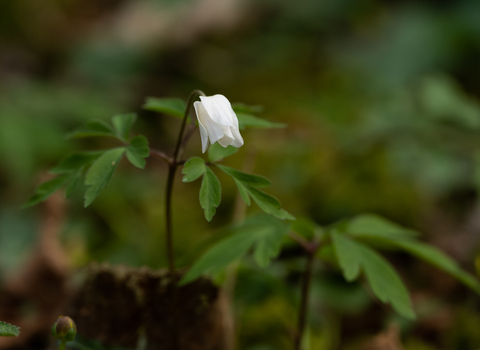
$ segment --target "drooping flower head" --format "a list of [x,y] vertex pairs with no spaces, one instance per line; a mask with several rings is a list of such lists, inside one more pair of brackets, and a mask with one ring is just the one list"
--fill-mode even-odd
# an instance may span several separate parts
[[241,147],[244,142],[239,130],[238,120],[236,115],[232,108],[230,103],[225,96],[219,94],[212,96],[200,96],[200,101],[193,102],[199,124],[200,133],[202,142],[202,150],[203,154],[207,150],[209,145],[218,142],[221,146],[226,147],[230,145],[236,147]]

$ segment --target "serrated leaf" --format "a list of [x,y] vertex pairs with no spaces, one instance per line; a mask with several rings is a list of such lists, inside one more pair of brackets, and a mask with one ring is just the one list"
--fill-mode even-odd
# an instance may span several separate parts
[[271,122],[265,119],[260,118],[250,114],[244,113],[236,113],[238,119],[239,125],[239,129],[243,130],[245,127],[262,128],[284,128],[288,125],[281,123],[279,123]]
[[117,166],[126,150],[124,146],[106,151],[94,162],[86,174],[85,185],[89,186],[85,194],[85,200],[84,205],[86,207],[92,203],[95,198],[96,198],[109,182]]
[[198,157],[192,157],[186,161],[182,170],[182,174],[186,175],[182,179],[183,182],[189,182],[193,181],[197,179],[205,173],[206,169],[205,161],[202,158]]
[[123,114],[117,115],[112,118],[112,122],[114,126],[117,136],[124,141],[128,141],[129,139],[131,127],[135,121],[136,117],[137,116],[133,113],[129,113],[127,114]]
[[345,279],[350,282],[356,280],[359,276],[361,269],[362,261],[361,250],[358,249],[358,244],[342,235],[333,231],[331,235],[333,244],[339,264],[343,272]]
[[438,249],[427,244],[411,240],[400,240],[395,242],[395,245],[440,269],[448,273],[479,294],[480,294],[480,283],[477,278],[460,268],[457,262]]
[[139,168],[144,169],[146,162],[145,158],[149,157],[150,151],[148,145],[148,141],[145,136],[137,136],[132,139],[126,151],[126,155],[128,160],[135,166]]
[[180,282],[180,286],[186,284],[194,280],[203,274],[207,274],[211,275],[215,274],[223,269],[231,263],[243,257],[248,251],[257,239],[256,235],[258,232],[251,230],[246,230],[229,237],[221,241],[210,249],[198,260],[195,263],[184,276]]
[[290,224],[285,224],[284,222],[274,219],[271,217],[265,217],[265,221],[269,223],[268,228],[257,242],[255,246],[254,252],[254,256],[255,260],[260,267],[264,268],[268,266],[273,258],[277,257],[280,252],[282,243],[285,236],[288,232],[290,228]]
[[221,185],[218,179],[214,173],[210,168],[206,167],[201,186],[200,191],[200,202],[201,206],[204,210],[205,218],[210,222],[215,214],[216,210],[220,203],[221,199]]
[[360,215],[348,221],[345,232],[356,237],[393,239],[397,238],[414,237],[418,236],[420,234],[413,230],[405,228],[380,216],[372,214],[363,214],[365,215]]
[[66,187],[65,192],[65,197],[68,198],[70,197],[73,191],[76,187],[80,181],[81,176],[83,169],[83,167],[82,167],[75,173],[73,173],[69,180],[69,182]]
[[418,232],[402,227],[378,216],[369,214],[360,216],[354,219],[344,227],[345,232],[359,239],[366,240],[372,244],[377,243],[381,243],[386,244],[390,249],[391,247],[403,250],[415,256],[448,273],[476,292],[480,294],[480,281],[472,275],[460,268],[457,262],[438,249],[427,244],[414,240],[414,237],[419,234]]
[[145,104],[143,105],[143,109],[157,112],[162,113],[176,117],[183,118],[184,114],[186,110],[186,104],[183,100],[176,98],[161,98],[147,97]]
[[236,184],[240,195],[243,200],[247,206],[250,206],[251,204],[250,195],[249,197],[248,191],[244,184],[242,182],[235,179],[234,180]]
[[223,159],[238,152],[238,148],[232,146],[222,147],[219,143],[215,143],[209,147],[208,152],[208,158],[210,162],[215,162]]
[[[233,168],[224,165],[216,164],[216,166],[229,175],[235,179],[254,187],[267,187],[271,185],[271,181],[264,177],[260,175],[250,174],[245,173]],[[280,204],[278,201],[278,205],[280,208]]]
[[72,175],[70,174],[63,174],[38,186],[35,190],[35,193],[24,206],[26,208],[37,204],[44,201],[56,191],[67,183],[71,179]]
[[58,174],[63,174],[76,171],[81,168],[89,164],[98,158],[104,151],[94,151],[92,152],[87,152],[75,153],[70,155],[66,157],[62,160],[60,162],[57,166],[50,170],[51,173]]
[[370,248],[360,243],[350,239],[344,235],[337,232],[331,232],[332,240],[337,258],[347,281],[355,280],[359,275],[361,270],[363,271],[374,295],[381,301],[385,303],[390,303],[393,308],[400,314],[410,319],[415,318],[415,314],[412,308],[410,298],[407,290],[399,276],[390,264],[380,255]]
[[14,336],[18,336],[20,332],[20,327],[7,323],[3,321],[0,321],[0,336],[8,336],[6,337]]
[[251,186],[247,185],[246,188],[248,192],[251,197],[260,208],[265,212],[275,217],[280,219],[295,220],[295,217],[283,209],[280,208],[280,202],[274,197],[270,195]]
[[115,130],[108,124],[101,120],[95,120],[88,122],[85,126],[74,131],[67,136],[70,137],[79,138],[88,137],[104,136],[109,137],[117,137]]
[[[233,234],[217,243],[212,247],[196,262],[182,279],[180,285],[189,283],[203,274],[213,275],[221,271],[234,261],[240,259],[247,254],[253,245],[255,245],[255,259],[264,266],[269,263],[272,258],[278,255],[279,251],[278,243],[289,230],[290,225],[263,214],[248,218],[244,223],[232,227]],[[270,242],[274,246],[269,246]]]

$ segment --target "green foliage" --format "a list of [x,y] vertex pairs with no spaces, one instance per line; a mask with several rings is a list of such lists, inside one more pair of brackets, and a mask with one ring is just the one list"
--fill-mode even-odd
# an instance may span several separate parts
[[183,118],[186,108],[186,104],[183,100],[176,98],[160,98],[148,97],[144,105],[143,104],[143,109],[157,112],[180,118]]
[[125,146],[120,148],[112,149],[104,152],[92,165],[88,171],[85,178],[85,185],[90,186],[85,193],[85,199],[84,203],[85,207],[91,204],[95,198],[96,198],[109,182],[117,166],[126,150]]
[[241,196],[247,205],[250,205],[250,196],[263,211],[277,218],[282,219],[294,220],[295,218],[281,207],[280,202],[274,197],[258,189],[258,187],[265,187],[271,184],[269,180],[262,176],[244,173],[240,171],[220,164],[215,165],[234,179]]
[[117,115],[112,118],[112,122],[114,126],[116,132],[116,136],[125,142],[130,139],[129,138],[131,127],[135,121],[136,117],[137,116],[133,113],[128,113],[130,114],[125,114]]
[[417,232],[403,227],[379,216],[365,213],[350,220],[345,220],[333,226],[331,233],[332,241],[338,262],[347,281],[352,281],[358,278],[361,272],[363,271],[374,295],[384,302],[389,302],[396,311],[406,317],[414,317],[408,297],[408,293],[399,276],[386,260],[365,243],[382,248],[396,249],[405,251],[417,257],[448,273],[473,290],[480,294],[480,283],[475,277],[461,269],[455,261],[436,248],[416,240]]
[[206,166],[204,161],[202,158],[198,157],[193,157],[189,159],[188,159],[185,164],[182,170],[182,174],[186,175],[182,179],[183,182],[189,182],[193,181],[197,179],[204,174],[206,170]]
[[408,292],[400,278],[391,265],[375,251],[365,245],[350,239],[344,235],[337,232],[331,232],[332,240],[339,263],[343,271],[344,276],[347,281],[352,281],[358,278],[362,270],[366,277],[371,289],[375,296],[385,303],[390,303],[395,310],[400,314],[408,318],[415,318]]
[[345,228],[346,232],[355,237],[370,238],[380,238],[391,239],[396,238],[415,237],[419,235],[419,233],[413,230],[405,228],[384,218],[374,214],[362,214],[364,215],[359,215],[348,221],[347,227]]
[[126,150],[126,155],[128,160],[135,166],[139,168],[144,169],[146,162],[145,158],[149,157],[150,151],[148,146],[148,142],[145,136],[137,136],[131,139],[130,144]]
[[60,162],[57,166],[50,170],[51,173],[58,174],[63,174],[67,173],[76,172],[85,166],[88,165],[97,159],[103,152],[101,151],[92,151],[90,152],[85,152],[75,153],[70,155],[66,157],[62,160]]
[[204,208],[205,218],[210,222],[215,214],[216,210],[220,203],[221,199],[221,185],[217,177],[214,173],[210,168],[206,167],[201,186],[200,191],[200,203],[203,210]]
[[284,128],[288,125],[281,123],[279,123],[271,122],[265,119],[260,118],[250,114],[244,113],[236,113],[238,119],[239,125],[239,129],[243,130],[247,127],[260,128]]
[[125,152],[128,160],[136,167],[143,169],[146,164],[145,158],[149,156],[150,152],[147,139],[143,136],[136,136],[130,139],[131,128],[136,118],[134,113],[113,116],[112,121],[113,127],[102,121],[87,122],[86,126],[72,133],[71,136],[78,137],[106,136],[114,137],[127,146],[108,150],[73,153],[66,157],[54,168],[50,172],[59,176],[37,187],[34,194],[24,207],[29,207],[47,199],[52,194],[61,187],[66,186],[65,196],[69,197],[80,180],[85,169],[90,166],[85,178],[85,183],[88,187],[85,194],[85,208],[93,201],[107,185]]
[[79,138],[88,137],[95,137],[99,136],[112,137],[117,137],[115,130],[108,124],[101,120],[96,120],[88,122],[85,126],[74,131],[67,136],[72,137]]
[[9,337],[14,336],[18,336],[20,332],[20,327],[13,325],[10,324],[3,321],[0,321],[0,336],[5,336]]
[[278,220],[269,216],[259,215],[248,219],[243,224],[232,227],[230,236],[222,240],[209,249],[190,269],[182,279],[180,284],[186,284],[194,280],[203,274],[214,275],[226,268],[231,263],[245,256],[252,247],[254,247],[254,256],[256,261],[260,266],[264,267],[268,265],[272,259],[278,255],[283,237],[289,232],[290,224]]
[[260,106],[248,106],[242,103],[233,103],[232,107],[237,116],[239,124],[239,129],[243,130],[247,127],[258,128],[283,128],[287,126],[286,124],[280,123],[271,122],[265,119],[260,118],[254,115],[262,112],[263,108]]
[[247,105],[243,103],[232,103],[232,109],[233,109],[235,113],[239,113],[256,114],[263,112],[263,107],[258,105],[257,106],[253,106]]
[[45,200],[52,194],[71,180],[72,176],[69,174],[63,174],[38,186],[35,190],[35,194],[31,197],[24,207],[29,207],[41,202]]
[[318,226],[315,222],[304,218],[296,219],[292,224],[292,230],[307,239],[311,240],[315,238],[319,239],[323,235],[324,231],[322,227]]
[[232,146],[222,147],[220,144],[216,143],[212,145],[211,144],[208,150],[208,158],[210,162],[216,162],[225,158],[238,152],[238,148]]
[[372,244],[378,244],[405,251],[415,256],[448,273],[460,281],[473,290],[480,294],[480,282],[473,276],[460,268],[456,262],[438,249],[414,239],[419,234],[415,231],[404,228],[390,221],[375,215],[367,214],[350,219],[345,228],[345,232],[355,238],[363,240]]

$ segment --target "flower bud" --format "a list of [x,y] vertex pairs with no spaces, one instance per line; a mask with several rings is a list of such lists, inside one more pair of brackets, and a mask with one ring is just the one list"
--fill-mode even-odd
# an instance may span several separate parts
[[207,150],[209,143],[213,145],[216,141],[223,147],[231,146],[236,147],[241,147],[244,143],[243,139],[239,131],[239,125],[237,117],[228,100],[225,96],[217,94],[213,96],[200,96],[200,101],[193,102],[199,124],[200,133],[202,144],[202,150],[203,154]]
[[76,324],[70,317],[66,316],[60,316],[53,326],[51,330],[54,337],[61,340],[70,341],[74,340],[77,330]]

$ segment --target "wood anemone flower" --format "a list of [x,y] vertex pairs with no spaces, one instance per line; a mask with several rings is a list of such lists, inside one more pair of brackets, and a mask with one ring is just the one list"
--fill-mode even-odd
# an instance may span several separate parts
[[202,142],[202,150],[203,154],[208,148],[209,144],[213,144],[217,142],[223,147],[232,146],[237,147],[241,147],[244,143],[243,139],[239,131],[239,126],[237,117],[228,100],[225,96],[219,94],[212,96],[200,96],[200,101],[193,102],[199,124],[200,133]]

